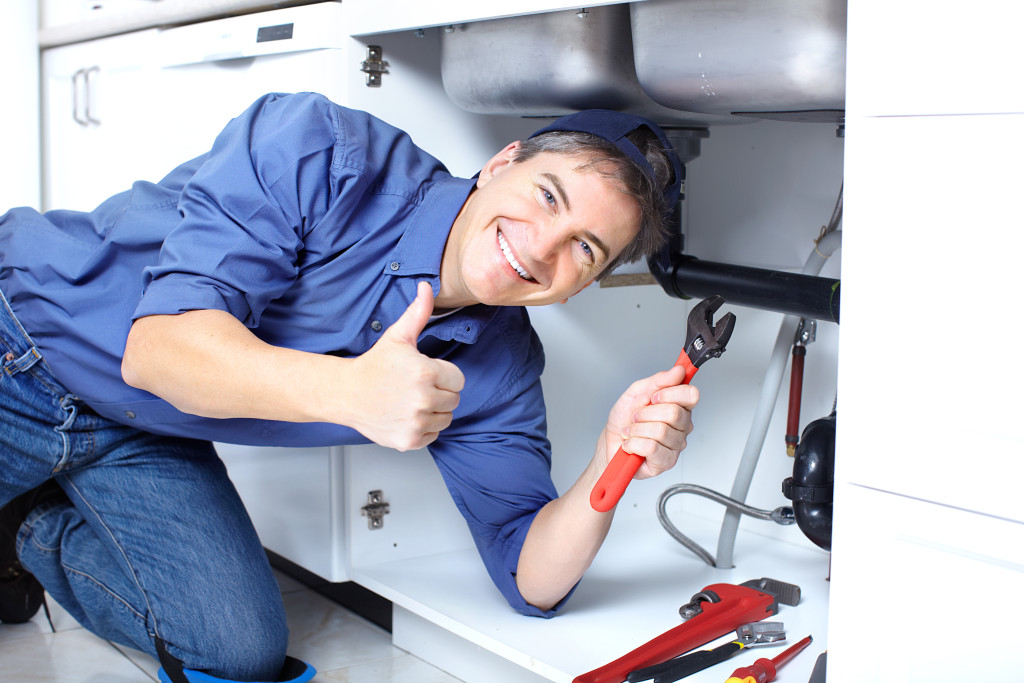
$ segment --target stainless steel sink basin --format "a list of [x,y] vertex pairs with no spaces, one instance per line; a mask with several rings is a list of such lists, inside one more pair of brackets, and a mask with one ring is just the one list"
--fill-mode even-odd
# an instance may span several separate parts
[[654,102],[642,89],[636,75],[628,3],[590,8],[511,17],[457,25],[441,35],[442,81],[447,94],[459,106],[471,112],[531,116],[556,116],[587,108],[604,108],[642,114],[665,125],[704,127],[712,123],[728,122],[731,118],[664,107]]
[[637,78],[650,98],[667,107],[718,115],[736,114],[803,120],[833,120],[841,116],[845,105],[846,0],[648,0],[631,5],[631,22]]
[[749,121],[751,117],[820,121],[839,120],[845,105],[845,58],[846,0],[648,0],[640,2],[528,15],[456,25],[441,35],[442,80],[447,94],[459,106],[472,112],[532,116],[555,116],[586,108],[607,108],[643,114],[666,126],[695,127]]

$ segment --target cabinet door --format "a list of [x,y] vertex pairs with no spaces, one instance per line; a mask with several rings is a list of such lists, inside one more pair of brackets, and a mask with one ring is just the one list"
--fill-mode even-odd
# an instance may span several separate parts
[[44,179],[43,186],[43,208],[91,209],[112,194],[126,189],[137,179],[157,179],[167,169],[159,168],[147,152],[160,138],[158,115],[161,109],[159,84],[152,78],[153,68],[146,58],[145,46],[152,42],[158,31],[151,30],[45,50],[42,58],[43,150]]
[[[844,298],[839,370],[840,408],[836,479],[1024,523],[1019,491],[1023,470],[1024,439],[1018,426],[1024,370],[1011,331],[1021,308],[1016,278],[1024,245],[1016,197],[1024,177],[1017,161],[1024,153],[1024,115],[972,115],[968,116],[868,117],[849,121],[849,140],[858,140],[846,155],[847,202],[843,260]],[[971,138],[971,143],[958,152],[954,171],[948,167],[949,154],[934,141]],[[891,333],[899,341],[880,354],[880,339]],[[906,293],[922,292],[911,304]]]
[[[836,488],[837,507],[848,514],[835,516],[828,632],[830,681],[1019,681],[1019,655],[1015,649],[992,646],[1018,628],[1020,596],[1024,590],[1024,525],[1011,520],[857,486]],[[955,647],[943,637],[921,637],[922,630],[934,631],[944,625],[955,632]],[[871,643],[864,643],[861,635],[871,633]],[[908,657],[906,643],[914,643]]]
[[[268,92],[318,91],[341,103],[347,88],[340,3],[325,3],[247,15],[167,29],[152,29],[46,50],[43,55],[44,207],[89,210],[114,193],[128,189],[135,180],[157,181],[179,164],[207,151],[222,128],[259,96]],[[274,29],[288,28],[285,33],[267,33]]]
[[325,579],[338,582],[348,580],[346,512],[341,502],[344,448],[340,447],[324,448],[274,448],[230,445],[218,443],[216,447],[265,547]]

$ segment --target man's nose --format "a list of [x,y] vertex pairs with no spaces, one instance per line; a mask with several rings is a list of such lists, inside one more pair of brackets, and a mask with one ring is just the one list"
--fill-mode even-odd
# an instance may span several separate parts
[[533,253],[534,257],[541,261],[549,262],[555,259],[561,250],[561,246],[565,241],[564,228],[558,225],[556,221],[545,221],[536,225],[532,238]]

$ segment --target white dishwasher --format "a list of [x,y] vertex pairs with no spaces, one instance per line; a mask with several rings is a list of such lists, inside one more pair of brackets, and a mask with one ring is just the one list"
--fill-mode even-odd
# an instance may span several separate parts
[[347,39],[340,1],[315,4],[226,18],[162,30],[157,34],[157,75],[165,110],[161,117],[169,117],[161,150],[171,165],[206,151],[222,127],[258,97],[269,92],[318,91],[336,102],[343,103],[347,85],[343,43]]

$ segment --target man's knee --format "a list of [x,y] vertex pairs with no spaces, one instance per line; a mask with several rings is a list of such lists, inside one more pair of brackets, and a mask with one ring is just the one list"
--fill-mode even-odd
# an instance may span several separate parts
[[268,620],[264,623],[252,624],[240,626],[237,632],[228,634],[226,639],[222,638],[219,653],[223,661],[226,672],[242,672],[258,681],[275,681],[286,657],[288,644],[288,629],[283,617],[279,620]]
[[201,672],[226,681],[277,681],[285,662],[288,642],[288,630],[283,615],[277,616],[272,609],[267,609],[268,614],[258,619],[228,623],[216,632],[204,630],[194,633],[191,645],[178,644],[169,638],[165,645],[159,638],[155,640],[156,651],[164,669],[170,671],[176,667]]
[[308,683],[317,673],[313,667],[302,661],[292,657],[286,657],[276,674],[267,677],[236,679],[216,677],[209,673],[184,668],[180,662],[168,654],[165,646],[160,640],[156,639],[157,650],[162,665],[158,673],[160,683],[241,683],[245,681],[259,681],[269,683]]

